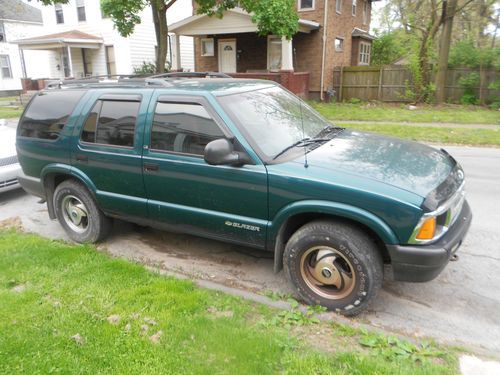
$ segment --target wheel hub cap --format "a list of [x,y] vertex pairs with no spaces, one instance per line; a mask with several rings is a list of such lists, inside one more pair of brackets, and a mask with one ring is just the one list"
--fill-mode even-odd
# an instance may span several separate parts
[[74,231],[80,233],[84,232],[88,226],[88,212],[86,207],[80,199],[72,195],[67,195],[69,196],[64,197],[62,203],[62,211],[64,220],[67,225]]
[[309,287],[316,293],[325,298],[332,299],[340,299],[350,294],[354,288],[355,284],[355,277],[354,270],[349,260],[340,252],[334,248],[321,246],[308,249],[301,258],[301,273],[304,280]]

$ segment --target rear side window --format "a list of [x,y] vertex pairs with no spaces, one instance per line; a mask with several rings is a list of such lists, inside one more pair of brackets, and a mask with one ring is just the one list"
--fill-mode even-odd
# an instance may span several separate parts
[[140,102],[136,101],[124,101],[98,100],[87,117],[81,135],[81,140],[85,142],[116,146],[134,147],[134,137],[137,115],[139,110]]
[[194,103],[167,103],[159,102],[156,107],[151,135],[151,148],[156,150],[169,151],[188,154],[203,155],[205,146],[213,140],[225,137],[221,130],[202,105]]
[[43,92],[36,96],[32,101],[24,114],[20,124],[20,136],[34,138],[50,140],[56,140],[78,102],[85,92],[81,90],[55,90]]

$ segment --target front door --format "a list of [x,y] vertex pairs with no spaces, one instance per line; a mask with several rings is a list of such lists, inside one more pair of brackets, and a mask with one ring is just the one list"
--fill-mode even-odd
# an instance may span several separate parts
[[171,229],[261,248],[265,246],[267,220],[267,172],[264,164],[246,165],[238,167],[209,165],[205,161],[203,155],[206,144],[215,139],[232,137],[230,133],[207,101],[202,98],[183,98],[171,96],[160,96],[157,101],[151,101],[150,113],[154,111],[154,117],[147,120],[146,133],[150,133],[150,139],[145,138],[145,147],[143,158],[144,180],[148,198],[149,215],[152,220],[162,223]]
[[236,40],[219,40],[218,45],[219,70],[220,72],[229,73],[235,73],[237,69],[236,66]]

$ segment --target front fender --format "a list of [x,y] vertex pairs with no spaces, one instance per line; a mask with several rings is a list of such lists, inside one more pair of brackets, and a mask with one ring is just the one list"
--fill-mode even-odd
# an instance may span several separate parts
[[393,230],[379,217],[361,208],[341,203],[317,200],[305,200],[303,201],[295,202],[282,208],[268,224],[268,235],[267,248],[275,251],[275,271],[281,270],[281,261],[285,244],[280,242],[281,232],[289,219],[297,215],[304,214],[313,214],[326,215],[350,220],[361,224],[371,229],[386,244],[398,244],[399,240]]

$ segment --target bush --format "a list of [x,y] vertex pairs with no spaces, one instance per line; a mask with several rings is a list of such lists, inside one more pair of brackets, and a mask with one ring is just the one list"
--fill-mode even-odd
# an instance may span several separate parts
[[460,101],[462,105],[463,104],[477,104],[477,97],[475,93],[475,88],[479,85],[480,81],[480,76],[478,72],[473,72],[459,78],[458,84],[464,89],[464,93]]
[[133,67],[134,74],[143,75],[156,73],[156,66],[154,63],[150,62],[143,61],[141,65]]

